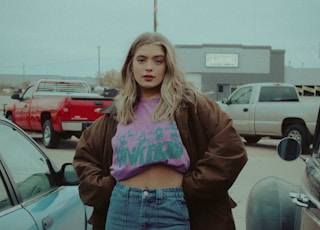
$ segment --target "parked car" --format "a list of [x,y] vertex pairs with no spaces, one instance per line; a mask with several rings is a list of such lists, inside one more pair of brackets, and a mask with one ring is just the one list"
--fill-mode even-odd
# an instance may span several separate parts
[[319,149],[320,139],[320,109],[319,109],[314,138],[311,157],[305,158],[300,156],[302,148],[299,141],[293,138],[285,138],[281,140],[277,148],[280,157],[285,160],[289,161],[297,159],[299,156],[307,164],[302,179],[301,184],[295,185],[289,183],[279,178],[274,177],[270,177],[262,180],[255,185],[250,192],[248,199],[246,217],[246,230],[270,230],[313,230],[320,229],[320,153]]
[[301,144],[303,154],[310,154],[310,146],[312,142],[318,109],[320,104],[320,101],[309,101],[311,102],[302,101],[294,85],[286,83],[277,83],[268,82],[264,83],[254,83],[242,85],[231,94],[230,97],[218,103],[221,107],[233,120],[235,127],[241,136],[245,139],[247,143],[256,143],[263,137],[279,138],[288,137],[293,137],[299,140]]
[[78,179],[71,163],[64,163],[60,169],[55,165],[41,149],[35,141],[16,125],[4,117],[0,117],[0,228],[16,230],[25,229],[82,229],[84,230],[91,229],[91,225],[87,225],[87,219],[90,215],[92,210],[88,207],[83,205],[78,193]]
[[102,115],[98,110],[113,104],[113,98],[108,97],[104,97],[100,95],[91,93],[91,89],[87,82],[78,80],[43,79],[32,83],[26,88],[22,94],[16,93],[11,96],[11,101],[5,107],[4,116],[15,123],[24,130],[36,133],[42,133],[42,141],[44,146],[48,148],[54,148],[58,147],[61,139],[68,139],[74,136],[79,138],[84,130],[94,122],[98,118]]

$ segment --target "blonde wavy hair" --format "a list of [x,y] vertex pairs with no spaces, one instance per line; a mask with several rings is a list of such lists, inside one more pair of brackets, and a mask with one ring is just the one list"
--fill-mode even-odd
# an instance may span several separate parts
[[161,85],[161,95],[160,100],[153,114],[153,120],[159,120],[168,119],[173,120],[175,113],[179,112],[182,101],[187,102],[196,103],[196,99],[195,95],[198,93],[193,84],[186,81],[184,73],[178,65],[174,47],[166,37],[158,33],[147,32],[140,35],[135,39],[128,51],[125,61],[121,70],[120,86],[120,90],[115,99],[115,105],[117,109],[117,121],[123,124],[130,124],[134,119],[134,111],[139,101],[139,86],[135,80],[132,70],[133,56],[134,58],[135,53],[142,45],[153,44],[161,46],[165,53],[166,70],[164,79]]

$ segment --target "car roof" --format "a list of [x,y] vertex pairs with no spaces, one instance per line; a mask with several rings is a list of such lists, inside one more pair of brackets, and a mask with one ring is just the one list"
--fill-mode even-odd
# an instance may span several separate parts
[[14,124],[12,122],[3,116],[0,116],[0,121],[10,123]]
[[289,86],[291,87],[295,85],[289,83],[273,82],[261,82],[259,83],[251,83],[240,85],[243,86],[252,86],[256,85],[263,86]]

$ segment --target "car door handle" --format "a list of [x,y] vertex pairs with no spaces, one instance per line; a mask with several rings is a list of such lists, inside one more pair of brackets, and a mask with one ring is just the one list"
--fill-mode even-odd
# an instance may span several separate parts
[[243,108],[243,112],[248,112],[248,108]]
[[103,102],[94,102],[94,105],[97,106],[103,106]]
[[54,222],[52,217],[50,216],[45,217],[42,221],[43,229],[45,229],[45,230],[50,228],[53,224]]

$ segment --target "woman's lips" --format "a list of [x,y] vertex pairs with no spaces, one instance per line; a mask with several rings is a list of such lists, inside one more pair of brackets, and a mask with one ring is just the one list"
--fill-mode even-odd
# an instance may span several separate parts
[[151,75],[145,75],[143,76],[144,80],[149,81],[153,80],[155,77]]

